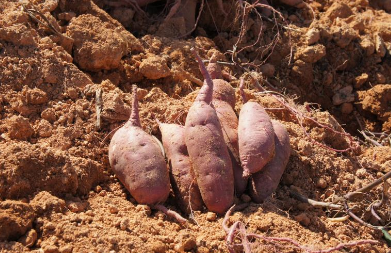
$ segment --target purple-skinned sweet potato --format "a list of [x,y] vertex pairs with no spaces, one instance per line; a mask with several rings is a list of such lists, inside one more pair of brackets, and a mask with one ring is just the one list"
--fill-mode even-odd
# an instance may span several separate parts
[[222,79],[221,69],[217,62],[214,54],[211,58],[207,68],[207,70],[213,80],[213,97],[212,102],[222,127],[224,139],[228,148],[231,159],[234,176],[235,194],[237,196],[241,196],[247,188],[248,179],[243,177],[243,170],[240,164],[238,142],[238,118],[234,110],[236,102],[235,91],[229,83]]
[[263,202],[266,198],[272,195],[272,194],[277,188],[284,171],[288,163],[291,151],[289,139],[289,135],[286,129],[280,122],[274,120],[272,121],[275,133],[275,156],[261,171],[256,173],[252,175],[249,186],[249,192],[251,197],[254,202],[259,203]]
[[123,127],[117,130],[111,140],[109,148],[109,161],[112,169],[118,178],[133,197],[139,204],[155,205],[165,202],[168,197],[170,189],[170,185],[169,174],[163,154],[159,145],[154,138],[143,130],[141,126],[138,112],[137,87],[133,85],[133,96],[132,109],[130,117]]
[[213,100],[213,104],[222,127],[224,139],[228,148],[232,164],[233,171],[234,175],[235,195],[240,196],[243,194],[247,187],[248,178],[243,177],[243,169],[240,163],[238,145],[238,119],[233,109],[227,102],[220,100]]
[[193,167],[202,198],[207,208],[211,211],[221,214],[225,212],[232,205],[234,198],[234,179],[231,161],[227,147],[225,143],[221,126],[215,110],[211,105],[213,93],[213,83],[201,59],[193,48],[192,50],[195,54],[205,81],[187,115],[185,126],[185,141]]
[[218,100],[227,102],[232,108],[232,110],[235,106],[236,102],[235,91],[230,84],[223,79],[223,77],[222,70],[220,66],[217,62],[217,57],[215,52],[210,59],[208,66],[206,68],[213,82],[213,100]]
[[173,124],[159,123],[159,127],[162,134],[162,139],[163,145],[170,168],[170,174],[171,184],[177,201],[182,211],[189,214],[192,211],[201,210],[203,206],[202,198],[195,178],[192,171],[192,165],[190,160],[185,142],[185,127],[177,124]]
[[243,170],[243,176],[248,177],[252,174],[259,171],[274,157],[275,147],[273,126],[270,118],[266,111],[259,103],[251,101],[246,102],[246,101],[243,89],[243,80],[240,86],[240,88],[244,102],[239,115],[238,137],[239,147],[239,154],[241,163]]

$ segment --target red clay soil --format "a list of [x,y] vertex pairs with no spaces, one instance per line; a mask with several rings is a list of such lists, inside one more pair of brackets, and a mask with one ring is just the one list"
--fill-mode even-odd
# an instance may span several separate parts
[[[246,208],[232,214],[228,221],[229,227],[237,221],[245,223],[247,232],[270,237],[288,237],[313,250],[332,248],[339,244],[362,240],[376,240],[377,244],[366,244],[345,247],[339,252],[390,252],[382,231],[365,226],[348,216],[345,208],[315,207],[294,197],[291,192],[298,192],[314,200],[342,204],[341,197],[366,185],[391,171],[391,29],[390,1],[347,0],[339,1],[307,0],[304,8],[297,8],[274,1],[270,4],[282,15],[258,16],[262,9],[247,8],[248,14],[244,16],[242,7],[233,0],[223,1],[223,9],[214,1],[197,2],[195,13],[199,20],[194,31],[189,27],[187,9],[165,20],[173,1],[157,1],[137,11],[125,1],[83,0],[35,0],[25,1],[3,0],[0,12],[0,252],[228,252],[227,235],[222,226],[223,217],[203,209],[184,216],[191,220],[183,226],[161,212],[136,203],[111,170],[108,161],[108,145],[113,131],[128,119],[131,107],[131,84],[138,84],[141,124],[148,133],[161,137],[156,121],[184,124],[187,112],[198,92],[202,77],[190,48],[195,46],[204,60],[216,53],[230,83],[236,90],[237,102],[235,108],[238,114],[242,105],[238,91],[239,79],[244,77],[248,95],[265,107],[272,118],[280,121],[288,129],[292,153],[278,189],[264,204],[254,204],[246,193],[234,203],[249,203]],[[389,189],[382,184],[350,201],[350,209],[366,223],[383,227],[391,221]],[[250,245],[252,252],[305,252],[287,242],[252,239]],[[289,106],[296,110],[296,116],[268,92],[258,92],[260,86],[262,90],[283,93]],[[172,192],[165,206],[180,213]],[[380,220],[371,213],[370,205],[383,198],[385,202],[375,210]],[[234,237],[234,252],[243,252],[240,237]],[[378,144],[364,139],[358,130],[367,130],[376,134],[368,136]],[[355,148],[346,152],[337,152],[331,149],[346,149],[357,144]],[[328,129],[309,119],[328,125]]]

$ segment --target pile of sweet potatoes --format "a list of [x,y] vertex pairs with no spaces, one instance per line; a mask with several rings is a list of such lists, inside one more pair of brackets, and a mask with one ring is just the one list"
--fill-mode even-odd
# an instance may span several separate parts
[[[228,210],[233,203],[235,195],[240,196],[247,190],[253,201],[259,203],[263,201],[275,191],[289,159],[290,153],[289,135],[284,126],[279,122],[271,119],[262,106],[256,102],[246,100],[243,90],[243,82],[240,87],[244,103],[238,117],[235,111],[235,91],[229,83],[222,79],[220,67],[212,57],[207,69],[198,55],[193,48],[192,50],[198,62],[205,81],[187,115],[185,126],[174,124],[159,123],[163,145],[155,138],[144,131],[141,127],[138,112],[137,87],[133,87],[133,103],[131,116],[127,123],[114,134],[109,147],[109,157],[111,168],[136,201],[141,204],[146,204],[164,211],[173,213],[162,206],[168,197],[171,185],[179,206],[184,213],[189,213],[193,210],[201,210],[205,204],[208,210],[221,214]],[[174,214],[179,221],[185,220],[177,214]]]

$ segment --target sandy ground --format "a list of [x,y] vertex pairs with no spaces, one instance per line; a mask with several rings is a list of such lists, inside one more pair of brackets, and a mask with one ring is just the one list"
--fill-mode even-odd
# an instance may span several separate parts
[[[364,226],[348,216],[345,208],[314,207],[295,198],[292,192],[297,192],[314,200],[342,204],[341,197],[366,185],[390,172],[391,164],[390,132],[391,128],[391,20],[389,1],[323,1],[306,1],[304,8],[296,8],[273,1],[272,5],[282,15],[258,16],[264,9],[247,8],[247,15],[235,1],[224,1],[222,10],[214,0],[194,5],[196,15],[203,6],[196,29],[189,35],[193,26],[190,5],[179,10],[171,19],[165,19],[170,9],[164,2],[157,2],[136,11],[124,1],[61,0],[57,1],[31,0],[27,2],[3,0],[0,14],[0,252],[228,252],[225,232],[222,225],[223,217],[204,210],[182,215],[190,220],[182,225],[161,212],[136,203],[111,170],[108,159],[108,147],[112,132],[129,118],[131,107],[131,84],[138,84],[141,122],[145,131],[161,138],[156,121],[182,124],[203,80],[190,48],[195,46],[204,60],[216,53],[230,83],[236,90],[236,113],[240,112],[242,105],[238,91],[239,79],[244,78],[248,95],[266,108],[270,116],[284,124],[289,131],[292,154],[279,186],[275,193],[263,204],[252,203],[247,193],[236,199],[236,203],[249,203],[246,208],[232,214],[228,221],[229,226],[240,220],[245,224],[247,232],[269,237],[290,238],[313,250],[327,249],[339,244],[362,240],[376,240],[377,244],[367,244],[345,247],[339,252],[390,252],[381,231]],[[381,185],[348,202],[351,210],[367,224],[383,226],[390,222],[391,216],[388,188]],[[253,239],[250,244],[253,252],[304,252],[288,242]],[[268,92],[258,92],[259,88],[284,94],[288,104],[283,105]],[[180,212],[172,192],[165,204],[168,208]],[[384,202],[376,211],[380,219],[371,214],[370,205],[383,198]],[[234,251],[242,252],[241,238],[236,237]],[[365,140],[359,130],[366,130],[376,134],[366,133],[373,141]],[[336,152],[335,149],[349,149],[345,152]],[[295,115],[286,105],[296,109]]]

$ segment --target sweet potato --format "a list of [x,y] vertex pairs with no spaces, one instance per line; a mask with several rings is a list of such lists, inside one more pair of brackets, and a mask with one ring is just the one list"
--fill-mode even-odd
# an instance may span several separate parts
[[223,79],[222,71],[220,66],[217,62],[216,54],[213,54],[211,58],[207,67],[207,70],[210,76],[213,81],[213,100],[219,100],[227,102],[232,108],[234,108],[236,103],[235,91],[230,84]]
[[261,203],[268,197],[276,190],[290,157],[291,147],[290,149],[289,135],[285,127],[279,122],[274,120],[272,121],[275,133],[275,155],[273,159],[259,172],[252,175],[252,179],[250,181],[249,193],[253,201],[257,203]]
[[201,210],[203,206],[202,198],[195,178],[192,171],[192,165],[190,160],[185,142],[185,129],[183,125],[159,123],[159,127],[162,134],[162,138],[163,146],[166,152],[166,156],[170,167],[170,174],[171,184],[177,201],[182,211],[189,214],[192,210]]
[[234,197],[234,181],[231,161],[227,147],[224,140],[222,129],[215,110],[211,105],[213,92],[213,83],[201,59],[196,52],[192,49],[199,63],[202,74],[204,75],[205,81],[187,115],[185,126],[185,140],[192,163],[195,174],[202,198],[207,208],[211,211],[222,214],[232,205]]
[[275,148],[274,137],[274,129],[270,117],[262,106],[256,102],[250,101],[246,102],[243,89],[243,83],[242,81],[240,87],[243,99],[245,103],[242,107],[239,116],[238,134],[239,152],[240,159],[243,170],[243,176],[246,177],[261,170],[273,157]]
[[[243,194],[247,187],[248,178],[243,177],[243,169],[240,163],[238,145],[238,119],[233,109],[227,102],[219,100],[213,100],[213,105],[215,109],[221,125],[223,132],[223,136],[228,149],[232,164],[233,171],[234,175],[235,195],[240,196]],[[219,80],[212,80],[215,81],[221,81]]]
[[235,193],[237,196],[241,196],[247,188],[248,179],[243,177],[243,170],[240,164],[238,144],[238,119],[234,109],[236,102],[235,91],[229,83],[222,79],[221,70],[216,61],[215,55],[213,55],[207,67],[208,72],[213,80],[213,96],[212,103],[215,109],[221,125],[225,142],[228,148],[231,159],[233,169],[234,177]]
[[132,109],[130,117],[126,124],[115,133],[111,140],[109,148],[109,161],[112,169],[119,179],[137,202],[141,204],[153,205],[165,202],[169,194],[170,188],[169,174],[164,157],[158,144],[154,138],[143,130],[141,126],[138,112],[137,87],[133,85],[133,96]]

